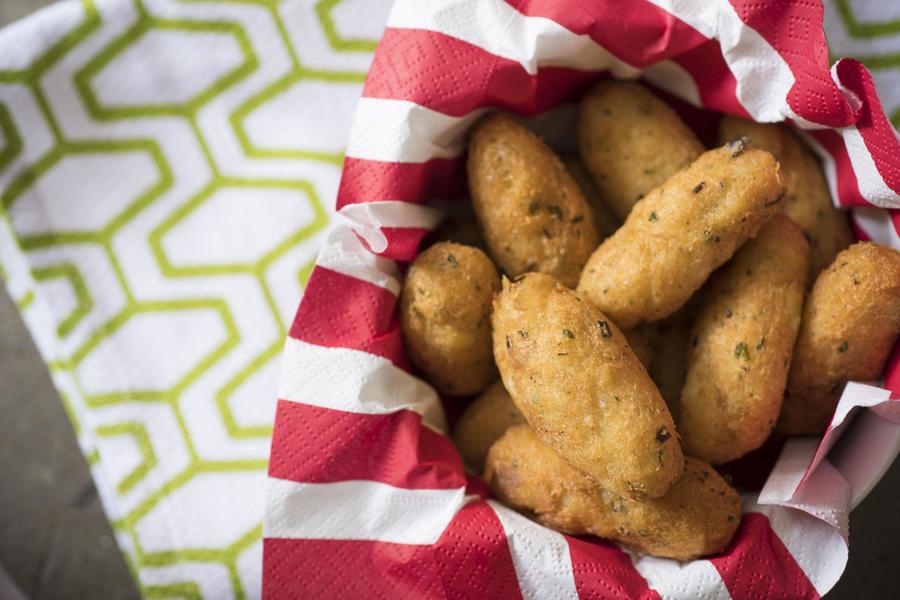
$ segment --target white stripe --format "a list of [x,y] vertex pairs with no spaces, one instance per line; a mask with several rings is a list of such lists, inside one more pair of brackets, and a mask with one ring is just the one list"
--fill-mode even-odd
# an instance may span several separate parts
[[609,69],[618,78],[636,78],[640,71],[612,55],[586,35],[578,35],[550,19],[523,15],[504,0],[430,0],[427,8],[423,8],[421,0],[400,0],[394,5],[386,27],[418,29],[439,32],[479,47],[490,53],[520,63],[529,74],[536,74],[540,66],[562,66],[584,70]]
[[848,555],[848,548],[838,530],[817,518],[800,510],[778,506],[761,506],[745,502],[745,512],[758,512],[767,516],[772,528],[816,590],[819,595],[823,595],[831,589],[844,571]]
[[708,600],[730,600],[730,595],[717,570],[709,561],[701,559],[685,563],[647,556],[634,559],[635,569],[647,580],[649,587],[657,592],[663,600],[687,600],[697,598]]
[[522,596],[526,599],[538,599],[549,598],[560,599],[569,598],[578,599],[569,547],[563,535],[533,522],[520,514],[494,501],[488,501],[489,506],[495,511],[507,538]]
[[388,242],[380,228],[385,227],[418,228],[432,229],[442,220],[442,213],[431,207],[397,201],[382,201],[346,205],[341,209],[340,214],[351,222],[355,231],[366,240],[373,252],[378,253],[382,252],[387,248]]
[[664,60],[647,67],[643,73],[643,78],[658,87],[678,97],[696,107],[703,107],[697,84],[689,72],[682,66],[671,60]]
[[404,489],[373,481],[348,481],[336,483],[299,483],[269,477],[267,488],[264,534],[267,538],[366,540],[411,544],[431,544],[435,543],[464,502],[465,488],[445,490],[416,490]]
[[892,221],[888,212],[881,208],[859,207],[854,207],[851,211],[853,217],[855,221],[864,232],[870,237],[873,242],[900,250],[900,237]]
[[691,26],[707,37],[719,40],[724,59],[737,80],[736,95],[740,103],[752,116],[754,120],[763,122],[782,121],[786,117],[801,121],[787,105],[787,95],[795,79],[788,65],[778,53],[757,31],[745,25],[727,0],[718,0],[714,2],[697,2],[690,0],[649,0]]
[[808,469],[815,455],[819,442],[818,438],[790,438],[786,442],[758,497],[758,503],[763,504],[781,504],[790,500],[796,492]]
[[852,167],[856,174],[860,193],[867,201],[876,206],[895,209],[900,208],[900,197],[889,188],[881,176],[863,139],[855,125],[838,130],[842,136]]
[[357,105],[354,121],[345,155],[352,158],[392,162],[424,162],[433,158],[446,158],[458,156],[463,150],[466,133],[470,127],[487,109],[480,109],[461,117],[449,116],[406,100],[385,99],[361,97]]
[[316,261],[317,265],[342,274],[362,280],[386,289],[397,296],[401,288],[399,271],[394,261],[376,255],[365,248],[349,226],[340,222],[332,231],[327,238]]
[[283,354],[279,398],[315,406],[364,414],[385,414],[405,409],[421,414],[425,424],[439,431],[446,431],[446,421],[437,395],[432,387],[381,357],[356,350],[318,346],[288,337]]

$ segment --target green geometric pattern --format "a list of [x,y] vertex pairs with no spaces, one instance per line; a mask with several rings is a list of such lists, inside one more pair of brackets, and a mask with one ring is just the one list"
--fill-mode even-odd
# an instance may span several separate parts
[[840,57],[853,57],[862,61],[871,71],[877,87],[880,99],[895,128],[900,126],[900,10],[896,3],[873,0],[825,0],[825,20],[830,52],[833,61]]
[[54,36],[31,35],[30,65],[11,64],[0,42],[0,273],[47,361],[128,562],[146,598],[242,598],[259,596],[264,479],[282,343],[330,217],[352,111],[390,4],[387,0],[69,0],[19,26],[62,32]]

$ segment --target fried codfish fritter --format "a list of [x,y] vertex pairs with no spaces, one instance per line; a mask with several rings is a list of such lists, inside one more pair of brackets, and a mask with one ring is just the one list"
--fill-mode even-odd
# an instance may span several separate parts
[[781,172],[786,188],[783,211],[801,227],[809,242],[811,259],[808,285],[812,285],[820,271],[830,265],[837,253],[849,246],[855,240],[846,214],[834,207],[822,169],[811,152],[796,135],[783,125],[758,123],[733,116],[724,116],[720,124],[719,138],[722,143],[746,135],[752,139],[754,147],[771,152],[781,165]]
[[488,454],[484,479],[503,503],[534,516],[540,523],[562,532],[576,535],[589,534],[617,541],[640,553],[686,561],[723,551],[729,544],[741,520],[741,502],[739,496],[714,469],[701,461],[686,456],[684,472],[664,496],[640,502],[618,496],[599,487],[595,482],[570,466],[527,425],[517,425],[509,429],[491,448]]
[[761,226],[779,210],[784,189],[777,162],[771,154],[748,147],[748,140],[742,139],[702,154],[691,166],[675,175],[636,204],[625,223],[615,234],[604,241],[587,262],[577,288],[622,328],[629,329],[642,322],[659,320],[677,311],[703,283],[713,271],[727,261],[746,240],[754,236]]
[[501,381],[498,380],[488,388],[465,409],[456,426],[454,434],[456,445],[465,461],[479,471],[483,470],[484,460],[491,445],[511,426],[525,423],[525,418],[516,407]]
[[[509,394],[503,386],[502,381],[498,380],[488,388],[466,408],[456,425],[454,439],[463,459],[479,471],[483,470],[484,459],[490,446],[511,426],[527,422],[515,405]],[[629,345],[642,364],[648,365],[653,355],[653,350],[648,341],[637,331],[622,332]]]
[[622,219],[618,218],[600,195],[590,175],[585,168],[581,160],[573,156],[564,156],[562,159],[567,169],[578,185],[585,199],[591,207],[593,212],[595,228],[601,241],[614,233],[622,223]]
[[593,212],[558,156],[535,135],[505,114],[494,113],[475,125],[470,141],[467,168],[473,205],[491,255],[501,270],[509,276],[535,271],[552,274],[569,286],[574,286],[585,263],[598,242]]
[[421,253],[410,266],[400,296],[400,325],[406,349],[411,360],[440,392],[450,395],[466,395],[480,392],[497,377],[491,350],[490,314],[493,295],[499,288],[499,276],[491,260],[479,249],[449,242],[440,242]]
[[529,424],[574,467],[617,494],[634,497],[660,497],[683,470],[683,458],[672,419],[658,391],[617,327],[600,310],[552,277],[544,274],[528,274],[515,283],[504,280],[502,292],[495,299],[492,319],[494,354],[504,385]]
[[693,334],[686,378],[680,401],[681,412],[678,427],[685,453],[713,464],[719,464],[736,459],[761,446],[769,436],[779,415],[794,343],[799,329],[809,262],[809,246],[800,228],[784,215],[779,213],[761,228],[756,238],[747,242],[727,265],[715,274],[704,288]]
[[833,263],[819,275],[807,299],[792,361],[778,430],[785,435],[820,435],[828,425],[846,382],[851,379],[864,381],[877,379],[881,373],[888,355],[900,332],[900,251],[870,243],[856,243],[837,255]]
[[638,83],[609,80],[599,83],[584,97],[580,105],[577,126],[579,150],[583,163],[592,176],[601,197],[621,220],[625,219],[636,202],[647,193],[665,182],[677,172],[692,163],[705,149],[694,134],[668,105]]

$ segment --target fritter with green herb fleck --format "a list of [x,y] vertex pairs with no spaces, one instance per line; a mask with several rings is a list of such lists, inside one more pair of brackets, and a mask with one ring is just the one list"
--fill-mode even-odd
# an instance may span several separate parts
[[787,392],[777,430],[787,435],[820,435],[829,423],[847,380],[869,381],[879,378],[889,353],[900,332],[900,251],[870,243],[861,242],[852,245],[837,255],[833,263],[819,275],[807,299],[788,380]]
[[450,395],[467,395],[479,392],[497,378],[491,349],[490,316],[492,297],[500,288],[499,275],[492,262],[480,249],[449,242],[440,242],[421,253],[410,266],[401,292],[399,309],[401,330],[409,358],[440,392]]
[[751,138],[755,147],[772,153],[779,162],[786,187],[783,211],[802,229],[810,244],[810,273],[808,283],[811,287],[820,271],[830,265],[837,253],[849,246],[854,239],[846,214],[834,207],[822,169],[810,151],[797,136],[784,125],[771,123],[757,123],[734,116],[723,116],[719,130],[719,139],[723,142],[745,135]]
[[703,283],[715,269],[724,264],[745,241],[754,236],[761,226],[780,210],[784,189],[777,162],[770,153],[748,147],[750,140],[740,139],[703,154],[688,168],[676,174],[637,203],[624,224],[615,234],[604,241],[587,262],[577,288],[623,329],[631,328],[642,322],[659,320],[677,311]]
[[583,163],[592,176],[600,195],[621,221],[625,219],[636,202],[647,193],[693,162],[705,149],[693,133],[667,104],[638,83],[607,80],[597,84],[582,100],[579,109],[577,128],[579,149]]
[[723,551],[729,544],[741,520],[741,498],[712,467],[698,460],[686,456],[684,472],[664,496],[640,502],[612,494],[570,466],[527,425],[518,425],[509,429],[489,450],[484,478],[502,502],[535,517],[537,521],[559,531],[575,535],[589,534],[617,541],[639,553],[685,561]]
[[683,470],[683,457],[672,419],[660,394],[615,324],[590,302],[546,274],[528,274],[514,283],[504,279],[502,292],[495,299],[492,319],[494,355],[505,387],[529,424],[572,466],[588,475],[600,485],[620,495],[638,498],[662,496]]
[[761,228],[756,238],[747,242],[727,265],[715,274],[703,289],[692,338],[685,384],[681,395],[678,427],[685,453],[713,464],[719,464],[736,459],[761,446],[771,433],[780,411],[794,344],[800,324],[809,260],[809,246],[800,228],[784,215],[779,213]]
[[502,271],[510,277],[533,271],[551,274],[573,288],[585,263],[598,243],[593,212],[558,156],[535,135],[505,114],[494,113],[475,125],[470,141],[467,167],[469,184],[473,205],[490,254]]

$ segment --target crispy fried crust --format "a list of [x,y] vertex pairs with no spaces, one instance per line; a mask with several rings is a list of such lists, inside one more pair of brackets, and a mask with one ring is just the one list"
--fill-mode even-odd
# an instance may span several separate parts
[[410,266],[400,297],[400,323],[406,349],[410,359],[440,392],[450,395],[466,395],[480,392],[497,377],[491,350],[490,315],[493,294],[499,289],[499,276],[491,260],[479,249],[449,242],[441,242],[422,252]]
[[739,495],[706,463],[686,456],[683,474],[663,497],[640,502],[621,497],[602,489],[593,481],[570,466],[526,424],[511,427],[491,448],[486,461],[485,479],[503,503],[533,516],[541,523],[559,531],[572,534],[592,534],[620,542],[640,553],[680,560],[690,560],[722,551],[728,546],[740,522],[741,504]]
[[819,435],[828,425],[846,381],[851,380],[867,381],[877,379],[881,373],[888,355],[900,331],[900,252],[870,243],[856,243],[837,255],[833,263],[820,274],[807,299],[790,369],[787,392],[778,426],[779,431],[787,435]]
[[621,495],[658,497],[664,494],[683,469],[683,457],[671,417],[661,396],[617,327],[592,304],[547,274],[529,274],[514,284],[506,280],[494,303],[493,328],[494,353],[504,385],[530,425],[574,467],[589,475],[599,484]]
[[715,269],[727,261],[741,245],[778,211],[784,189],[777,162],[771,154],[748,147],[744,140],[704,153],[688,168],[678,173],[637,203],[623,226],[594,252],[585,267],[577,288],[621,327],[627,329],[645,321],[659,320],[673,313],[686,302]]
[[717,272],[704,288],[693,334],[685,384],[681,395],[679,428],[685,452],[714,465],[736,459],[761,446],[769,436],[779,415],[794,343],[799,329],[809,262],[809,247],[799,227],[783,214],[778,214],[761,228],[756,238],[747,242],[724,268]]
[[593,213],[578,187],[556,154],[535,135],[506,115],[495,112],[477,124],[471,136],[467,167],[472,202],[491,255],[502,271],[511,276],[533,271],[552,274],[569,286],[574,286],[585,263],[598,242]]
[[755,147],[772,153],[781,165],[781,173],[785,182],[786,190],[783,211],[801,227],[810,244],[810,267],[808,285],[812,285],[820,271],[830,265],[837,253],[849,246],[854,239],[846,214],[834,207],[823,172],[815,158],[798,137],[788,128],[780,124],[763,124],[732,116],[724,116],[720,124],[719,137],[721,144],[744,135],[750,136]]
[[516,407],[501,381],[498,380],[488,388],[465,409],[456,426],[454,436],[457,447],[466,462],[481,472],[484,466],[484,460],[491,445],[511,426],[524,423],[525,419]]
[[605,81],[596,85],[583,99],[579,109],[577,129],[580,154],[584,165],[591,174],[601,196],[619,219],[624,220],[636,202],[646,193],[662,184],[678,171],[686,167],[702,153],[704,148],[694,134],[671,108],[638,83]]

